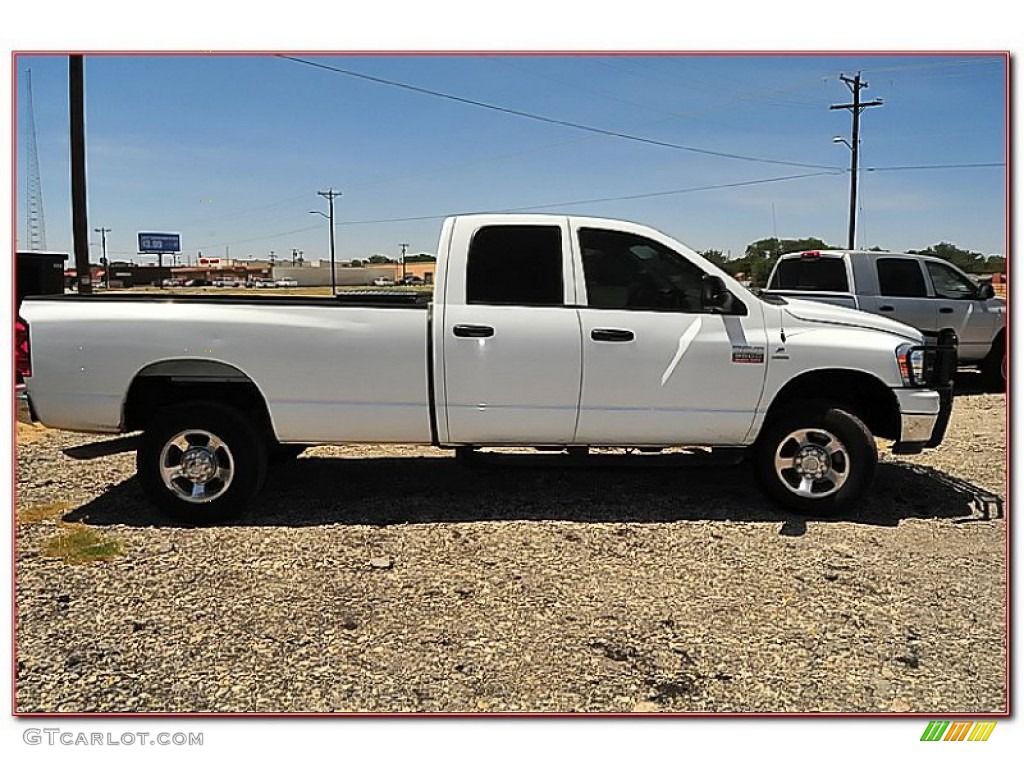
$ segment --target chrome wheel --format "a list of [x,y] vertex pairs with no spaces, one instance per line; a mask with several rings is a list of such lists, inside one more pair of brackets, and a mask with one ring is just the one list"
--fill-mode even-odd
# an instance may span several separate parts
[[182,499],[191,503],[201,503],[213,501],[223,495],[229,488],[235,473],[234,457],[226,444],[213,433],[200,429],[190,429],[178,433],[164,444],[159,457],[159,469],[161,478],[166,488]]
[[831,432],[821,429],[799,429],[790,433],[778,443],[774,458],[775,473],[786,489],[797,496],[810,499],[818,499],[830,496],[840,490],[847,481],[850,474],[850,460],[848,448]]

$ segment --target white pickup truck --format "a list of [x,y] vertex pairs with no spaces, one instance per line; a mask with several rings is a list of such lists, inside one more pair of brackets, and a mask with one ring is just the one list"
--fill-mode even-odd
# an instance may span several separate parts
[[992,388],[1004,388],[1006,381],[1006,324],[1005,301],[995,296],[991,283],[978,284],[948,261],[920,254],[831,250],[813,250],[781,255],[769,276],[767,295],[818,301],[884,315],[917,328],[933,340],[942,328],[951,327],[959,337],[958,358],[960,363],[979,366]]
[[621,221],[554,215],[476,215],[448,218],[441,229],[434,293],[370,291],[333,297],[101,295],[26,298],[17,326],[17,366],[28,388],[22,413],[54,428],[97,433],[143,432],[137,454],[138,477],[150,500],[169,514],[205,523],[238,514],[259,493],[270,457],[312,444],[417,443],[469,451],[483,446],[664,448],[674,446],[749,448],[759,480],[772,499],[793,510],[826,514],[850,507],[869,487],[878,461],[874,435],[894,441],[895,452],[914,453],[942,441],[952,405],[951,379],[956,365],[956,341],[951,333],[927,348],[920,331],[867,313],[810,302],[759,298],[692,250],[654,229]]

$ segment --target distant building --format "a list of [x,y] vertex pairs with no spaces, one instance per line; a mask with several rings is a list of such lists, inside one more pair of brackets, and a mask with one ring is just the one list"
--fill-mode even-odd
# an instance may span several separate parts
[[24,296],[64,294],[64,264],[69,258],[69,254],[53,252],[25,251],[16,253],[16,297],[17,305],[19,307]]

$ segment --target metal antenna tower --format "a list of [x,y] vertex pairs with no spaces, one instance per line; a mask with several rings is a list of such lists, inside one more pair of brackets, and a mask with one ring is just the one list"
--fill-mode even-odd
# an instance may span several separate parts
[[27,151],[28,170],[26,182],[26,195],[27,201],[26,224],[29,251],[46,251],[45,225],[38,156],[31,78],[31,70],[27,69],[27,76]]

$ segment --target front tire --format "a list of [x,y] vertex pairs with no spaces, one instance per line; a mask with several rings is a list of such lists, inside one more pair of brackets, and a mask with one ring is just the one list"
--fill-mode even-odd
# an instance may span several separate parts
[[878,462],[877,447],[869,430],[857,417],[841,409],[821,404],[807,404],[790,408],[765,426],[755,446],[755,466],[759,482],[767,494],[782,506],[800,513],[816,515],[833,515],[847,510],[863,496],[872,483]]
[[166,408],[159,412],[143,435],[137,455],[137,469],[139,480],[148,499],[163,512],[179,520],[200,525],[223,521],[239,515],[254,498],[262,486],[266,475],[267,455],[265,443],[245,415],[235,409],[213,402],[193,401]]

